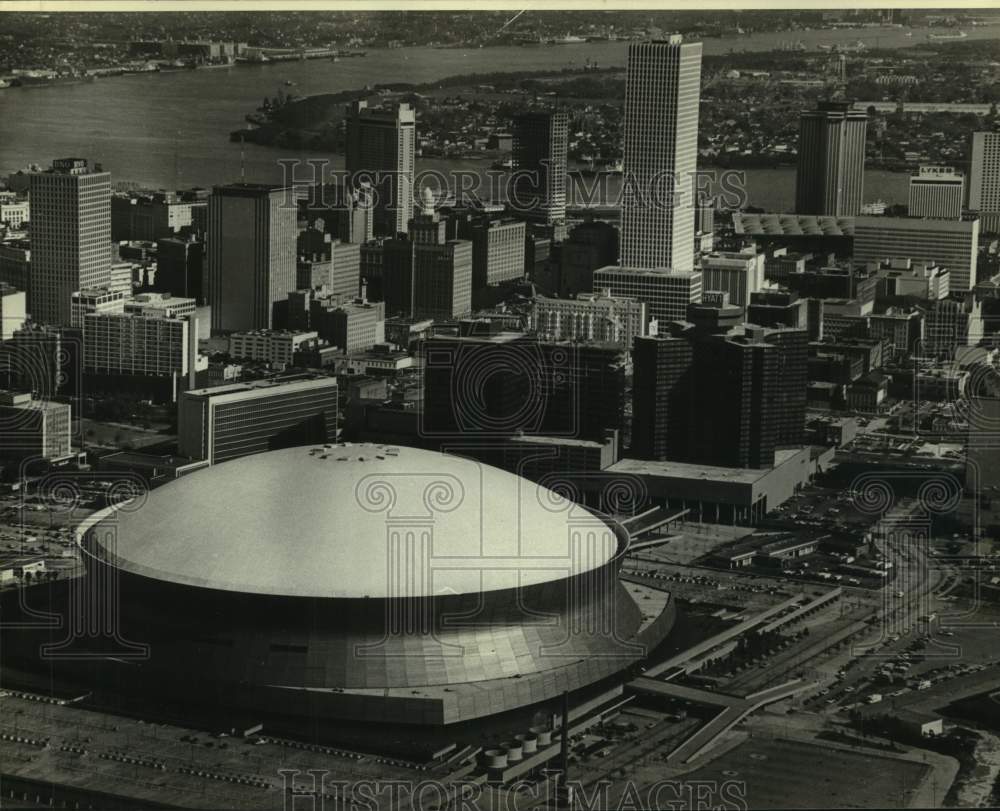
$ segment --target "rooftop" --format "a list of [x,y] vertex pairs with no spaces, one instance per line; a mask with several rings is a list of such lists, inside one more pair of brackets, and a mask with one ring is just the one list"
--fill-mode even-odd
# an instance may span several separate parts
[[[600,518],[549,490],[507,472],[468,459],[406,447],[348,444],[299,447],[244,457],[193,473],[151,492],[139,510],[120,509],[112,519],[115,523],[113,560],[126,572],[191,586],[262,594],[338,598],[386,597],[397,565],[414,593],[425,596],[506,589],[558,580],[599,566],[612,559],[619,547],[615,533]],[[570,536],[591,536],[582,558],[571,555]],[[422,555],[425,569],[414,568]]]
[[623,458],[608,468],[608,472],[638,475],[647,475],[665,478],[678,478],[697,479],[746,484],[752,484],[772,473],[774,469],[787,462],[801,452],[801,448],[776,449],[774,467],[761,469],[751,468],[734,468],[670,461],[646,460]]

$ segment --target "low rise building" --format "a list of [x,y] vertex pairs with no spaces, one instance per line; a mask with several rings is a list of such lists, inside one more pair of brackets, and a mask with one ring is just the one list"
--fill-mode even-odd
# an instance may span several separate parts
[[229,356],[237,360],[249,360],[263,362],[276,369],[284,369],[293,364],[295,354],[319,339],[317,331],[266,330],[254,330],[254,331],[231,333],[229,337]]

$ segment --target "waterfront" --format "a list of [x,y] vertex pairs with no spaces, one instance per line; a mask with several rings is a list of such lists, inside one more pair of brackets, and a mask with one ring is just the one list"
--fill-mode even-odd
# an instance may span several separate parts
[[[230,142],[228,134],[242,125],[244,116],[290,81],[299,95],[348,90],[382,82],[426,82],[452,75],[511,70],[547,70],[582,66],[587,58],[606,66],[625,64],[627,41],[580,45],[446,49],[412,48],[369,50],[365,59],[318,60],[114,77],[89,83],[0,90],[4,114],[0,118],[0,169],[8,171],[66,155],[82,155],[112,171],[114,180],[154,187],[208,186],[238,180],[244,172],[248,181],[277,182],[282,179],[281,159],[327,157],[333,167],[341,166],[341,156],[311,154]],[[871,47],[896,48],[925,43],[927,30],[914,30],[908,38],[905,29],[884,28],[783,32],[704,41],[705,54],[772,50],[790,41],[800,41],[812,51],[820,44],[867,42]],[[770,210],[790,208],[794,169],[746,169],[750,203]],[[867,172],[865,200],[904,201],[906,178],[886,172]],[[481,161],[420,161],[418,168],[486,168]],[[969,29],[969,39],[1000,38],[1000,26]]]

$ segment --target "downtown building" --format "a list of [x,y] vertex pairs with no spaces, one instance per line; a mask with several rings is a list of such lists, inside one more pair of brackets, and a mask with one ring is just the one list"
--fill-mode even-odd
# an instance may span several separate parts
[[982,221],[982,227],[985,232],[992,234],[1000,233],[1000,132],[973,132],[969,179],[969,191],[968,208],[972,211],[978,213]]
[[[356,101],[349,107],[346,128],[345,166],[350,191],[357,189],[361,195],[371,194],[374,198],[371,202],[371,227],[373,235],[391,237],[406,231],[414,210],[414,181],[416,138],[416,113],[409,104],[400,104],[387,108],[368,108],[366,101]],[[358,229],[355,222],[350,221],[352,236],[360,236],[360,231],[367,231],[367,223]]]
[[684,43],[678,34],[664,41],[633,43],[629,45],[624,121],[621,263],[624,268],[663,268],[675,273],[689,272],[694,269],[695,208],[694,190],[697,168],[697,146],[702,43]]
[[228,336],[230,357],[236,360],[249,360],[267,363],[270,367],[282,370],[293,364],[296,353],[318,342],[319,337],[317,331],[271,330],[256,330],[242,333],[233,333]]
[[795,213],[802,215],[851,216],[858,214],[862,207],[867,116],[865,112],[853,110],[848,102],[832,101],[820,101],[816,110],[804,112],[800,118],[800,132],[796,181]]
[[181,394],[178,403],[178,450],[181,455],[215,464],[251,454],[298,445],[334,442],[337,436],[338,390],[335,377],[286,381],[242,383],[186,391]]
[[854,264],[880,266],[883,261],[903,258],[935,264],[949,270],[949,290],[959,292],[971,290],[976,285],[980,223],[976,217],[954,221],[908,217],[859,216],[855,219],[854,234]]
[[567,340],[594,341],[616,344],[629,351],[636,337],[647,334],[648,327],[647,306],[636,299],[613,297],[605,291],[601,293],[582,293],[571,299],[563,299],[535,296],[528,320],[528,328],[547,340]]
[[633,393],[631,457],[732,468],[767,468],[775,465],[775,451],[782,447],[801,445],[804,436],[809,336],[804,329],[790,328],[771,329],[750,325],[715,333],[697,328],[692,324],[673,324],[669,334],[636,338],[633,350]]
[[447,239],[447,224],[436,211],[426,209],[409,222],[409,233],[398,237],[373,240],[361,247],[361,273],[371,299],[384,301],[386,316],[419,319],[453,320],[469,314],[472,310],[473,272],[473,243],[468,240]]
[[50,170],[30,174],[29,184],[32,212],[31,235],[31,313],[35,321],[56,326],[69,326],[71,322],[71,304],[74,291],[107,285],[111,264],[111,175],[97,166],[90,168],[86,160],[77,157],[53,160]]
[[197,353],[197,320],[192,317],[177,317],[161,315],[123,314],[94,312],[83,316],[83,370],[85,385],[89,391],[113,392],[117,394],[128,392],[159,402],[175,402],[180,391],[195,384],[198,372],[208,372],[208,358]]
[[513,208],[518,216],[535,223],[550,225],[565,220],[569,115],[563,111],[530,111],[514,116],[512,135],[512,172],[510,198]]
[[276,305],[285,300],[289,291],[296,288],[297,209],[290,189],[273,185],[242,183],[215,187],[209,201],[208,223],[207,298],[212,308],[212,331],[222,333],[273,328]]
[[424,372],[423,437],[444,442],[494,445],[521,434],[596,441],[604,440],[609,430],[620,430],[624,422],[626,351],[616,344],[542,340],[539,336],[512,332],[496,333],[432,337],[424,343]]
[[23,329],[28,316],[26,292],[0,281],[0,342],[12,339],[15,332]]
[[908,216],[956,220],[961,218],[964,199],[964,176],[953,168],[945,166],[920,166],[918,174],[909,177]]
[[700,265],[702,276],[703,293],[709,291],[728,292],[731,304],[746,308],[752,295],[764,287],[764,272],[765,254],[751,250],[743,252],[716,252],[702,257]]
[[35,399],[32,394],[0,390],[0,460],[11,461],[38,459],[49,461],[65,460],[72,455],[72,433],[71,406],[44,398]]
[[685,319],[689,305],[701,301],[703,290],[702,272],[698,271],[687,271],[675,272],[664,270],[630,268],[609,266],[595,271],[593,275],[593,293],[608,293],[612,297],[636,299],[646,305],[648,317],[660,323]]

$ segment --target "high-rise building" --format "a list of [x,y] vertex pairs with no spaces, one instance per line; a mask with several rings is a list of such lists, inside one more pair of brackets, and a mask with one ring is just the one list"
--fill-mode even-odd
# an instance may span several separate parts
[[687,447],[688,420],[690,416],[693,379],[693,344],[684,338],[667,335],[637,337],[632,348],[633,374],[633,401],[631,439],[632,454],[649,459],[669,459],[671,453],[678,453]]
[[518,220],[493,220],[483,219],[471,225],[469,230],[473,253],[473,292],[482,290],[483,288],[521,279],[525,277],[525,255],[526,223]]
[[207,298],[212,307],[212,332],[229,332],[271,328],[274,324],[275,305],[285,300],[289,291],[296,288],[297,210],[291,189],[272,185],[239,183],[215,188],[209,202],[207,281]]
[[943,166],[920,166],[918,174],[910,176],[908,211],[909,216],[957,220],[961,218],[964,195],[964,176],[951,167]]
[[973,134],[969,179],[969,209],[979,213],[982,220],[984,229],[991,233],[1000,232],[1000,132],[977,132]]
[[765,254],[751,250],[747,252],[717,252],[701,257],[701,267],[703,291],[723,291],[729,293],[730,302],[741,307],[746,307],[752,294],[760,290],[764,284],[764,270]]
[[560,246],[558,290],[561,296],[566,297],[593,291],[593,272],[603,267],[617,264],[619,257],[619,232],[615,226],[606,222],[594,220],[582,223],[571,230],[568,239]]
[[649,318],[657,320],[661,325],[668,321],[682,320],[686,317],[688,305],[701,301],[703,285],[701,272],[667,272],[649,269],[645,270],[611,266],[598,269],[593,276],[593,292],[610,291],[611,296],[637,299],[646,304]]
[[449,240],[441,244],[413,244],[414,253],[413,266],[413,304],[412,317],[449,320],[469,314],[472,309],[472,276],[473,270],[472,243],[465,240]]
[[337,436],[338,392],[336,377],[234,384],[182,392],[178,404],[178,447],[180,455],[207,460],[211,465],[255,453],[304,444],[334,442]]
[[436,336],[425,343],[423,427],[427,436],[439,436],[454,439],[464,437],[480,442],[500,441],[519,433],[601,440],[609,429],[620,429],[624,420],[626,355],[622,347],[613,344],[539,340],[537,336],[507,332],[486,335]]
[[718,333],[701,331],[689,323],[671,326],[671,334],[638,338],[633,349],[633,401],[632,454],[642,458],[667,460],[715,466],[764,468],[774,465],[775,451],[780,446],[801,444],[804,432],[808,359],[808,337],[805,329],[769,329],[748,325]]
[[111,176],[97,165],[90,169],[86,160],[77,157],[53,160],[51,169],[30,175],[30,195],[32,211],[31,234],[31,314],[37,322],[66,326],[70,324],[72,294],[78,290],[106,285],[111,264]]
[[684,43],[678,34],[667,40],[629,44],[624,126],[621,262],[624,267],[644,269],[665,268],[675,272],[691,271],[694,265],[695,205],[694,193],[697,167],[697,144],[702,43]]
[[204,243],[192,237],[168,237],[157,241],[157,266],[154,287],[157,291],[195,298],[200,304],[204,301],[203,278],[203,265]]
[[820,101],[816,110],[801,113],[796,184],[796,214],[851,216],[859,214],[863,201],[863,183],[867,116],[865,112],[852,109],[849,103],[838,101]]
[[510,202],[518,215],[535,222],[550,224],[566,220],[566,183],[569,117],[564,111],[529,111],[515,116],[513,123],[512,153],[513,183]]
[[936,264],[948,269],[950,291],[969,291],[977,282],[978,246],[980,226],[979,220],[975,218],[951,221],[879,216],[860,216],[855,219],[854,240],[854,263],[859,265],[872,263],[877,266],[887,259],[904,258]]
[[369,108],[364,100],[351,104],[347,119],[345,163],[349,183],[352,189],[370,190],[374,198],[372,204],[372,224],[374,236],[391,236],[407,231],[408,224],[413,215],[416,132],[416,113],[409,104],[398,104],[390,108]]
[[114,376],[127,375],[161,377],[175,376],[179,381],[188,376],[192,354],[189,342],[198,339],[190,333],[191,323],[185,318],[93,312],[83,316],[84,369],[89,373]]

